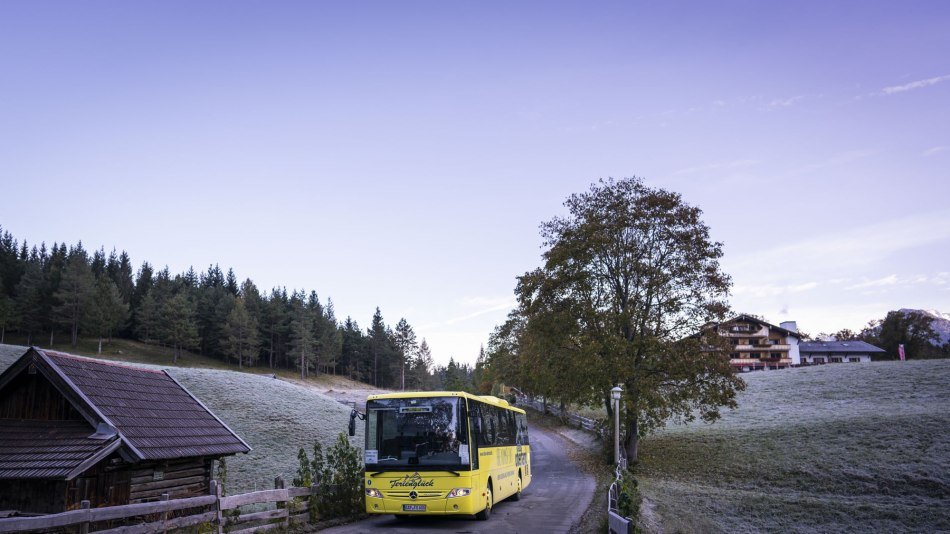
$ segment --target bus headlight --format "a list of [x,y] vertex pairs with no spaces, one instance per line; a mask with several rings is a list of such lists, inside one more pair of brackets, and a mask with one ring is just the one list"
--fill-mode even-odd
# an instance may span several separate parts
[[366,496],[370,497],[381,498],[384,496],[382,494],[379,490],[375,488],[366,488],[365,491]]
[[471,488],[454,488],[448,493],[447,498],[464,497],[471,495]]

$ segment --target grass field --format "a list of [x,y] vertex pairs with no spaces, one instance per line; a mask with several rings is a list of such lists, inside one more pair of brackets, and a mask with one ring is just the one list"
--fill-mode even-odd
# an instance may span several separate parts
[[950,360],[834,365],[744,374],[749,389],[740,396],[740,408],[726,413],[721,421],[711,425],[699,423],[668,428],[642,441],[639,474],[643,494],[653,502],[667,532],[872,532],[950,532]]
[[[319,440],[326,448],[335,440],[338,432],[346,432],[350,409],[319,391],[323,389],[346,386],[347,380],[328,377],[302,384],[267,375],[208,368],[178,368],[167,365],[157,367],[166,369],[250,445],[254,449],[248,454],[228,458],[228,481],[226,490],[231,494],[273,487],[274,477],[281,475],[289,485],[296,471],[298,448],[303,447],[310,451],[315,440]],[[25,347],[0,344],[0,373],[26,351]],[[156,367],[143,364],[134,352],[124,352],[125,361],[144,367]],[[358,424],[358,434],[350,442],[361,447],[363,431]],[[141,360],[150,361],[151,356],[146,354]]]

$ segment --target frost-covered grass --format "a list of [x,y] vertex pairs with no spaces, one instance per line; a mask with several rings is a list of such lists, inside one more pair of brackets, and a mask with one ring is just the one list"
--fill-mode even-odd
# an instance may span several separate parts
[[[346,432],[350,409],[330,398],[315,391],[316,387],[308,387],[265,376],[224,370],[195,368],[175,368],[161,365],[172,375],[253,448],[249,454],[232,456],[227,459],[228,471],[227,493],[233,494],[260,489],[273,488],[274,478],[280,474],[289,486],[295,474],[298,463],[297,452],[302,447],[310,452],[316,439],[326,448],[331,445],[339,432]],[[25,347],[0,345],[0,373],[26,351]],[[350,442],[362,448],[363,432],[358,424],[358,433]],[[132,362],[141,367],[156,367]]]
[[670,427],[642,441],[639,473],[644,494],[654,502],[667,530],[740,532],[771,531],[816,532],[918,531],[925,532],[950,531],[950,360],[838,364],[788,370],[744,374],[749,389],[741,395],[739,409],[726,412],[720,422],[710,425],[700,423]]

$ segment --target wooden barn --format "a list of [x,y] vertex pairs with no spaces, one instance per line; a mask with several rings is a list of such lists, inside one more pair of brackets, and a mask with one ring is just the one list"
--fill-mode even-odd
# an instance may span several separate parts
[[214,460],[229,455],[250,452],[250,447],[167,372],[114,364],[33,348],[0,375],[0,510],[14,510],[25,513],[55,513],[78,508],[82,500],[89,500],[92,507],[119,505],[158,500],[165,492],[173,499],[207,494]]

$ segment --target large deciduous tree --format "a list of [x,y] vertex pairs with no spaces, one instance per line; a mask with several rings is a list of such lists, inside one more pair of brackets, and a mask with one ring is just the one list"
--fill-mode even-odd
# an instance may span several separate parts
[[517,289],[518,308],[493,337],[492,353],[506,352],[521,377],[530,377],[529,388],[560,401],[603,401],[611,412],[609,390],[617,384],[624,388],[625,447],[629,459],[636,462],[639,437],[671,420],[688,421],[698,416],[707,421],[718,419],[721,406],[736,407],[736,394],[745,384],[733,372],[713,328],[700,338],[704,325],[725,319],[730,278],[720,270],[721,244],[712,240],[698,208],[686,204],[679,194],[646,186],[640,178],[600,181],[584,193],[570,196],[565,203],[569,213],[541,225],[545,246],[543,267],[519,277]]
[[890,359],[898,359],[899,345],[904,345],[907,359],[912,359],[938,357],[942,355],[935,342],[939,339],[933,327],[934,317],[928,315],[919,311],[899,311],[889,311],[883,320],[873,321],[863,330],[860,337],[873,344],[878,345],[886,351],[885,356]]

